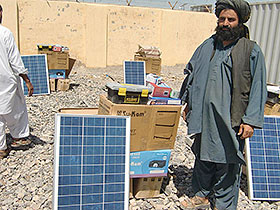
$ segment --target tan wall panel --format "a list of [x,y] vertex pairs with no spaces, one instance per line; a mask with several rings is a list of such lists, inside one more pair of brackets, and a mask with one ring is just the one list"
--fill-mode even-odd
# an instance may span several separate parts
[[107,65],[107,12],[108,10],[106,6],[101,6],[103,5],[97,6],[87,6],[86,13],[86,30],[85,35],[86,39],[84,40],[85,42],[85,65],[91,67],[106,67]]
[[19,20],[20,42],[22,51],[25,54],[37,53],[37,44],[59,44],[70,48],[71,55],[85,62],[85,48],[84,44],[86,27],[85,22],[85,14],[86,4],[80,5],[78,3],[66,2],[45,1],[41,0],[18,0],[19,12]]
[[17,43],[18,43],[18,33],[17,16],[17,1],[15,0],[0,0],[0,4],[2,5],[3,11],[3,16],[2,25],[10,29],[14,36]]
[[216,24],[216,18],[213,14],[196,12],[176,11],[165,10],[163,13],[161,22],[163,23],[161,33],[161,41],[160,45],[162,50],[162,61],[164,65],[173,65],[181,63],[185,63],[189,60],[192,55],[194,51],[202,41],[210,36],[214,31]]
[[161,10],[136,7],[125,7],[117,6],[109,8],[108,21],[108,65],[119,65],[125,60],[133,59],[135,51],[138,49],[138,44],[147,45],[151,45],[155,46],[160,47],[160,20]]
[[91,4],[61,1],[31,0],[18,0],[18,26],[20,46],[22,54],[30,54],[37,53],[37,44],[60,44],[69,47],[71,57],[78,59],[84,63],[89,67],[105,67],[109,65],[122,65],[123,60],[131,59],[132,60],[135,52],[138,48],[138,44],[155,46],[160,48],[162,52],[162,65],[174,65],[178,63],[186,63],[195,49],[202,41],[213,33],[216,23],[216,19],[213,14],[162,9],[108,5]]

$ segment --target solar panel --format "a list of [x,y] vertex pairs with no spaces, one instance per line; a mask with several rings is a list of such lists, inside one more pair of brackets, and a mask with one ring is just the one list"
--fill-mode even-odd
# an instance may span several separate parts
[[280,117],[272,116],[265,116],[263,129],[255,129],[254,134],[250,139],[246,139],[246,156],[247,160],[248,176],[249,198],[253,200],[280,200],[280,138]]
[[124,61],[124,83],[128,84],[141,85],[146,85],[145,66],[145,62],[143,61]]
[[102,210],[128,210],[129,200],[129,158],[130,122],[130,118],[121,116],[83,115],[56,114],[55,153],[54,178],[53,209],[66,210],[87,210],[91,209]]
[[[33,85],[34,91],[33,95],[41,95],[48,94],[50,93],[49,86],[49,80],[47,63],[47,59],[45,54],[39,54],[37,55],[25,55],[21,56],[25,67],[26,68],[28,69],[28,76],[30,80]],[[24,82],[23,81],[24,85],[24,95],[28,95],[28,90]]]

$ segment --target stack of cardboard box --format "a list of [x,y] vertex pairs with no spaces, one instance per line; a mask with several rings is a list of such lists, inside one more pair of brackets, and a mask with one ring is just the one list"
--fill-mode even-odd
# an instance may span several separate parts
[[279,116],[280,114],[280,86],[272,84],[268,84],[267,86],[268,92],[267,100],[265,105],[264,112],[265,115],[274,115]]
[[146,78],[147,86],[152,88],[152,92],[149,97],[149,104],[154,105],[181,105],[181,101],[179,98],[179,91],[177,91],[173,89],[166,84],[161,77],[155,74],[151,74],[151,73],[146,76]]
[[107,115],[131,116],[130,155],[130,175],[132,179],[131,182],[131,195],[133,195],[137,198],[145,198],[158,196],[164,176],[167,176],[168,167],[171,151],[174,147],[181,110],[181,106],[173,105],[165,106],[167,105],[159,105],[155,106],[138,104],[118,104],[111,102],[106,96],[102,95],[100,97],[98,114]]
[[38,54],[46,54],[47,56],[48,69],[49,73],[50,83],[50,87],[51,91],[62,90],[60,91],[65,91],[69,89],[70,83],[68,76],[70,74],[69,61],[69,55],[68,48],[65,49],[64,47],[56,45],[37,45],[38,49]]
[[[167,175],[169,162],[171,151],[174,147],[181,110],[181,99],[170,98],[171,88],[161,81],[162,78],[156,75],[160,75],[161,67],[160,50],[155,47],[144,47],[140,46],[134,57],[135,61],[145,61],[145,73],[148,74],[146,81],[150,84],[142,86],[127,84],[107,84],[108,96],[100,96],[99,107],[98,114],[105,115],[110,115],[131,116],[130,153],[130,195],[139,198],[144,198],[155,197],[159,195],[163,179]],[[150,96],[164,98],[164,101],[158,102],[158,99],[155,99],[149,104]]]
[[139,44],[139,48],[137,52],[135,53],[134,58],[135,61],[145,61],[145,69],[147,74],[150,73],[157,74],[155,75],[160,75],[161,71],[161,59],[160,57],[161,53],[159,49],[155,47],[152,46],[144,47],[140,45]]

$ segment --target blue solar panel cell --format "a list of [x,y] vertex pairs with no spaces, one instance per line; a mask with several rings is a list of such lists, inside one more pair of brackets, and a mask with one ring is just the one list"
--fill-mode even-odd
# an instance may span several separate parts
[[56,114],[56,143],[55,164],[54,209],[77,209],[93,209],[128,210],[128,204],[129,163],[129,148],[130,126],[130,120],[128,117],[106,116],[92,116]]
[[145,62],[143,61],[124,61],[124,83],[128,84],[141,85],[146,85],[145,66]]
[[280,117],[270,116],[265,116],[263,129],[256,129],[253,136],[249,139],[246,140],[246,152],[248,172],[249,197],[254,200],[280,200],[280,140],[279,136],[280,126]]
[[[22,58],[25,68],[29,69],[28,70],[28,74],[29,78],[33,85],[34,91],[33,95],[43,95],[48,94],[50,93],[49,86],[49,79],[47,63],[46,55],[44,54],[41,54],[37,55],[24,55],[20,57]],[[24,95],[28,95],[28,90],[25,84],[25,82],[23,82]]]

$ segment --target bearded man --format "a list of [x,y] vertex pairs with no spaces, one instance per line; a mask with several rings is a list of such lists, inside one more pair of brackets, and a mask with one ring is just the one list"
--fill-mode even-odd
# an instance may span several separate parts
[[183,116],[187,123],[189,134],[196,134],[192,149],[196,157],[192,180],[192,185],[195,196],[181,202],[182,209],[198,209],[211,207],[220,210],[237,208],[239,190],[241,174],[241,165],[245,163],[243,152],[245,139],[252,136],[255,128],[261,128],[263,124],[264,112],[264,105],[267,97],[266,82],[266,71],[264,57],[259,46],[254,42],[248,39],[248,29],[244,24],[250,18],[250,8],[248,2],[241,0],[217,0],[215,13],[218,18],[215,34],[201,44],[197,49],[185,69],[186,77],[182,85],[180,95],[182,100],[186,102]]

